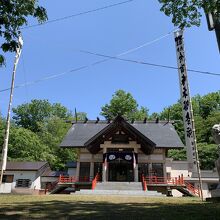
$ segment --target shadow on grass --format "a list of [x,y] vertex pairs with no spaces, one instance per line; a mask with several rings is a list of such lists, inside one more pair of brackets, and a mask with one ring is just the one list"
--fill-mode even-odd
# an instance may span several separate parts
[[188,220],[188,219],[199,220],[203,219],[212,220],[220,219],[220,204],[204,203],[190,203],[176,204],[155,202],[149,203],[150,202],[134,203],[127,202],[119,203],[114,203],[103,201],[95,201],[91,199],[86,201],[71,201],[73,200],[65,201],[61,200],[45,201],[34,201],[30,202],[7,204],[2,204],[0,211],[0,219],[39,219],[37,218],[46,219],[107,219],[120,220],[127,219],[125,220],[133,219],[137,220],[142,219],[154,219],[152,220],[161,219],[166,220],[170,219],[181,220],[181,219]]

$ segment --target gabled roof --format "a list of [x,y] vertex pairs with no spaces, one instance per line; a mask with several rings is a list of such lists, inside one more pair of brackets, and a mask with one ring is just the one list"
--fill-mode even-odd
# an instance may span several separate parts
[[163,122],[157,122],[159,123],[151,122],[138,122],[130,123],[126,121],[121,117],[124,120],[120,121],[123,123],[115,123],[121,120],[115,120],[109,123],[106,121],[99,121],[98,123],[94,121],[87,121],[87,123],[80,122],[73,124],[65,137],[60,145],[62,147],[84,148],[89,146],[93,141],[97,140],[98,136],[100,139],[102,135],[106,136],[106,133],[110,132],[113,127],[120,124],[127,129],[130,133],[134,133],[138,136],[141,141],[145,141],[148,146],[159,148],[180,148],[184,147],[184,146],[173,126],[171,123]]
[[154,149],[156,145],[155,143],[145,136],[134,127],[132,125],[125,121],[123,117],[119,116],[117,116],[114,121],[107,126],[94,136],[90,139],[84,144],[88,150],[92,153],[97,153],[100,149],[100,144],[104,143],[104,141],[109,139],[110,138],[116,133],[119,131],[123,132],[128,135],[134,140],[139,143],[140,143],[142,151],[146,153],[146,154],[150,154]]
[[[12,161],[8,161],[6,165],[6,171],[12,170],[15,171],[37,171],[39,170],[46,165],[48,165],[48,162],[22,162]],[[0,163],[1,165],[1,161]]]

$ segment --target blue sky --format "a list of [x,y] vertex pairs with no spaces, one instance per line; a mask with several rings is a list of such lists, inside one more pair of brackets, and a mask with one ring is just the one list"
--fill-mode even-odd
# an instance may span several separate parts
[[[144,44],[166,34],[174,29],[170,19],[160,12],[160,4],[154,0],[135,0],[131,2],[103,10],[44,25],[22,30],[24,45],[16,76],[16,85],[29,82],[80,67],[89,65],[103,58],[79,52],[80,49],[114,56],[128,50]],[[95,119],[99,114],[102,106],[110,101],[113,94],[116,90],[121,89],[131,93],[140,105],[150,108],[150,113],[162,111],[164,107],[174,104],[180,98],[177,70],[165,69],[125,62],[117,60],[109,60],[109,61],[77,71],[65,74],[59,77],[16,89],[14,93],[13,106],[28,102],[32,99],[48,99],[51,103],[58,102],[73,111],[75,107],[80,111],[87,112],[89,119]],[[215,33],[208,31],[206,22],[203,17],[201,26],[185,30],[185,43],[188,68],[220,73],[220,59],[216,41]],[[167,37],[122,57],[126,59],[142,60],[146,62],[173,66],[177,66],[173,33]],[[87,0],[76,1],[68,0],[63,1],[53,0],[39,1],[47,9],[49,20],[54,19],[98,8],[120,2],[115,0],[104,1],[96,0],[91,1]],[[199,94],[203,95],[220,89],[220,77],[189,72],[189,78],[191,95]],[[7,68],[1,68],[0,81],[0,90],[10,87],[11,74],[14,60],[14,54],[7,54]],[[8,106],[9,92],[0,92],[0,112],[5,116]],[[29,23],[34,25],[37,21],[31,19]]]

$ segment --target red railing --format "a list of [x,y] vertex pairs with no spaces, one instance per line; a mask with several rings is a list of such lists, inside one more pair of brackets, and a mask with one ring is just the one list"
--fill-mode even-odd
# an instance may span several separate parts
[[185,181],[185,185],[188,190],[194,194],[200,197],[200,190],[196,188],[191,184],[190,183]]
[[149,184],[161,184],[176,185],[184,185],[184,182],[183,175],[182,175],[178,177],[169,178],[154,176],[149,176],[145,177],[146,183]]
[[142,176],[142,183],[143,191],[146,191],[147,189],[146,179],[145,178],[143,174]]
[[[177,177],[163,178],[165,177],[152,176],[142,177],[142,185],[143,183],[143,177],[145,180],[147,185],[156,185],[163,184],[177,186],[181,186],[187,189],[187,190],[195,195],[200,196],[200,190],[196,188],[191,184],[190,183],[185,181],[183,175]],[[143,188],[144,190],[144,185]]]
[[94,190],[96,186],[97,182],[99,179],[99,174],[97,173],[95,177],[92,181],[92,190]]
[[64,176],[60,175],[59,178],[58,182],[61,183],[68,183],[83,182],[90,182],[90,178],[87,176],[81,176],[78,178],[74,177],[76,176],[71,176],[67,177],[69,176]]

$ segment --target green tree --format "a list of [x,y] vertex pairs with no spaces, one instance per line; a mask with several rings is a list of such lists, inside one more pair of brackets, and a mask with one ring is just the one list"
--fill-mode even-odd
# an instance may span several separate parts
[[[30,15],[31,16],[35,18],[41,23],[47,20],[47,16],[45,8],[44,8],[40,6],[39,7],[38,0],[0,0],[0,37],[4,38],[4,40],[0,47],[3,52],[15,52],[17,47],[17,42],[19,34],[19,30],[23,25],[27,25],[27,19]],[[1,67],[4,63],[5,65],[5,60],[4,56],[0,53],[0,65]]]
[[39,132],[42,126],[41,124],[46,122],[48,120],[53,117],[57,117],[62,119],[65,120],[71,119],[72,115],[71,112],[69,112],[67,108],[58,103],[52,104],[47,100],[37,100],[35,99],[30,102],[32,103],[27,103],[20,105],[15,108],[12,109],[14,114],[13,118],[18,126],[29,129],[34,132]]
[[5,121],[0,114],[0,146],[2,147],[4,142],[4,138],[5,128]]
[[188,159],[186,157],[186,149],[181,149],[177,150],[175,149],[171,149],[173,150],[169,150],[168,153],[168,157],[173,158],[175,160],[184,160]]
[[[76,154],[75,150],[71,149],[60,149],[59,145],[70,127],[71,127],[71,123],[66,123],[74,120],[70,111],[59,103],[52,104],[47,100],[33,100],[29,103],[20,105],[13,109],[14,114],[13,118],[17,126],[27,129],[35,133],[43,145],[46,146],[45,153],[53,155],[53,160],[50,160],[50,164],[53,169],[64,169],[66,162],[72,160],[76,160]],[[86,113],[80,112],[77,114],[78,120],[86,118]],[[35,150],[38,151],[37,147]]]
[[11,130],[9,142],[9,148],[8,154],[9,160],[13,160],[32,161],[47,161],[51,163],[53,162],[54,158],[52,151],[44,144],[42,142],[38,136],[36,134],[29,130],[24,128],[14,127]]
[[122,90],[119,90],[115,92],[115,93],[112,97],[109,104],[104,105],[101,109],[102,110],[100,114],[106,118],[107,119],[114,119],[117,115],[124,116],[126,119],[131,120],[141,120],[148,116],[148,109],[143,107],[141,107],[139,111],[137,102],[130,93],[126,93],[126,92]]
[[162,5],[161,10],[166,14],[164,15],[171,16],[172,18],[172,23],[176,26],[180,27],[181,28],[195,26],[199,26],[201,21],[202,12],[202,8],[206,13],[212,12],[211,13],[215,15],[216,18],[220,18],[220,5],[219,0],[207,0],[209,1],[203,0],[173,0],[158,0]]
[[212,112],[215,112],[220,111],[220,91],[216,92],[210,93],[204,96],[199,100],[198,101],[200,112],[199,111],[200,116],[206,119]]
[[[219,101],[220,97],[220,91],[216,92],[210,93],[203,96],[197,95],[192,98],[192,102],[194,115],[196,132],[197,140],[198,144],[199,158],[201,162],[201,169],[212,169],[214,166],[214,162],[216,159],[217,150],[212,137],[211,133],[211,129],[213,125],[220,122],[220,113],[219,109],[220,105]],[[184,144],[185,137],[184,132],[182,113],[182,109],[180,101],[166,108],[157,115],[158,119],[167,120],[169,114],[170,120],[174,121],[174,125]],[[176,160],[186,160],[186,149],[180,150],[168,150],[168,156]]]
[[198,143],[198,149],[199,157],[201,165],[201,169],[208,170],[213,169],[215,166],[215,161],[217,160],[218,156],[218,146],[216,144]]
[[[201,169],[205,170],[209,170],[214,168],[215,166],[215,161],[217,160],[218,156],[218,148],[216,144],[198,143],[198,151],[200,163],[201,165]],[[169,150],[168,155],[168,157],[170,157],[174,159],[175,160],[186,160],[186,149],[182,149],[180,150]]]
[[41,126],[40,132],[37,133],[40,139],[45,145],[49,147],[50,151],[54,154],[55,160],[51,163],[51,167],[56,170],[64,169],[65,167],[66,162],[76,160],[76,150],[74,149],[61,149],[59,146],[63,138],[66,134],[68,130],[71,126],[71,123],[67,123],[62,119],[58,117],[54,117],[44,122],[46,123],[41,123],[42,128]]

